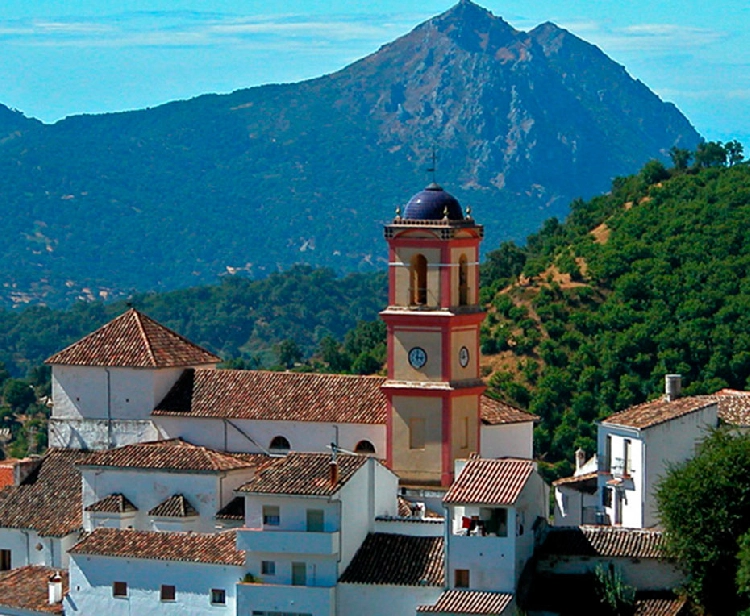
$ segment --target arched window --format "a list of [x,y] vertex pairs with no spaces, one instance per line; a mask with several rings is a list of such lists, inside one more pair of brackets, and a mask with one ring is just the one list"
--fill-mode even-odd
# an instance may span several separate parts
[[410,304],[425,305],[427,302],[427,260],[422,254],[417,254],[412,257],[410,267]]
[[463,306],[469,304],[468,295],[468,269],[466,255],[461,255],[459,262],[459,278],[458,282],[459,288],[459,305]]
[[289,451],[291,447],[289,441],[285,437],[281,436],[277,436],[272,439],[269,448],[270,451],[276,453],[284,453]]
[[375,454],[376,452],[374,445],[370,441],[366,440],[362,440],[357,443],[355,449],[355,453],[364,454]]

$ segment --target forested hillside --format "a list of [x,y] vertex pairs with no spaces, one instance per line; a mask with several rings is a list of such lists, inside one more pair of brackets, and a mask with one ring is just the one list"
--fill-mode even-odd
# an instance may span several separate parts
[[536,430],[536,450],[559,472],[567,472],[575,448],[581,447],[590,454],[595,451],[595,420],[662,393],[665,373],[681,373],[688,393],[711,393],[722,387],[744,389],[750,385],[750,233],[750,166],[741,163],[741,145],[708,143],[698,149],[695,164],[688,168],[687,152],[675,151],[675,168],[668,170],[659,162],[648,163],[638,175],[615,180],[611,194],[575,203],[565,224],[552,219],[521,248],[507,243],[490,255],[483,269],[489,313],[481,333],[491,392],[527,409],[543,418]]

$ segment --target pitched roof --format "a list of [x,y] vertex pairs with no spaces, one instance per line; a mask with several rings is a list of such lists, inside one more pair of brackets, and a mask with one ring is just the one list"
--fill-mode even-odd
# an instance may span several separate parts
[[141,531],[129,529],[97,528],[85,537],[69,550],[69,554],[79,554],[103,556],[137,558],[152,560],[193,562],[239,566],[245,565],[245,553],[236,548],[236,533],[232,531],[210,534],[187,532],[167,532]]
[[442,586],[444,582],[444,537],[417,536],[383,533],[369,533],[341,577],[339,582],[363,584],[413,586]]
[[245,499],[241,496],[236,496],[216,513],[216,519],[231,520],[245,520]]
[[750,426],[750,391],[742,391],[727,389],[723,389],[714,394],[718,404],[718,417],[729,424],[743,426]]
[[549,555],[616,557],[639,558],[664,558],[664,540],[662,532],[653,530],[619,528],[604,526],[582,526],[580,527],[554,527],[550,528],[540,549],[542,554]]
[[138,511],[137,507],[122,494],[120,493],[113,493],[86,507],[85,511],[93,512],[116,513],[134,512]]
[[49,604],[49,596],[48,583],[51,576],[56,575],[61,576],[63,596],[69,591],[69,578],[67,570],[38,566],[25,566],[0,573],[0,606],[22,610],[63,614],[63,603]]
[[594,472],[569,477],[561,478],[553,482],[552,486],[563,486],[583,493],[594,494],[597,488],[597,481],[598,473]]
[[75,467],[75,462],[81,455],[81,450],[65,449],[50,449],[42,458],[38,467],[25,478],[19,486],[9,486],[0,492],[0,528],[20,528],[33,529],[43,536],[63,536],[78,531],[82,525],[82,505],[81,478]]
[[[387,417],[387,400],[381,389],[386,380],[384,377],[347,375],[234,370],[200,370],[186,369],[164,399],[158,403],[153,413],[157,416],[181,416],[336,423],[385,424]],[[536,421],[538,417],[482,395],[480,408],[482,423],[492,425]]]
[[381,377],[323,374],[230,370],[186,370],[164,399],[156,407],[153,415],[175,415],[197,417],[220,417],[244,419],[327,422],[371,424],[385,424],[388,403],[379,388],[385,380]]
[[48,358],[45,363],[52,364],[89,366],[109,366],[151,368],[174,367],[213,364],[220,362],[220,358],[134,309],[129,310],[82,339]]
[[633,616],[687,616],[690,612],[686,597],[679,597],[670,592],[663,592],[637,592],[635,602],[635,611]]
[[78,466],[88,466],[200,472],[220,472],[257,466],[252,457],[230,454],[195,445],[181,439],[177,438],[167,440],[143,442],[112,449],[87,454],[79,459]]
[[149,516],[160,517],[173,517],[180,518],[197,516],[198,512],[186,498],[181,494],[175,494],[153,508],[148,512]]
[[483,395],[480,402],[482,422],[487,425],[496,425],[539,421],[539,417],[521,410],[508,404]]
[[240,487],[237,491],[257,493],[321,496],[329,496],[337,493],[370,458],[366,456],[347,455],[341,454],[337,455],[338,476],[335,484],[331,482],[331,455],[323,453],[303,453],[291,452],[287,456],[277,459],[260,470],[252,480]]
[[446,494],[443,503],[473,503],[493,505],[507,505],[515,502],[535,468],[533,460],[511,458],[493,459],[472,458],[468,462]]
[[603,423],[642,429],[648,428],[711,406],[717,404],[715,397],[711,396],[689,396],[670,401],[661,398],[628,408],[624,411],[614,414],[606,418]]
[[472,614],[487,616],[498,616],[509,606],[513,599],[513,595],[509,593],[482,591],[456,590],[446,590],[441,595],[436,603],[431,606],[418,606],[417,612],[427,613]]

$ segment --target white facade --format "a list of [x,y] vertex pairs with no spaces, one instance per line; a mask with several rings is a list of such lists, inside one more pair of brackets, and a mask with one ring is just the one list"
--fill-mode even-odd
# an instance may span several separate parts
[[[136,530],[155,530],[164,531],[193,530],[203,532],[214,532],[216,524],[214,520],[216,513],[234,497],[234,490],[254,477],[254,469],[248,468],[225,472],[169,472],[146,469],[103,468],[92,467],[81,467],[84,516],[84,528],[89,531],[98,526],[117,528],[132,528]],[[198,518],[175,519],[150,517],[148,512],[175,494],[182,494],[198,512]],[[139,510],[121,515],[86,512],[87,507],[114,493],[121,493]]]
[[[163,615],[226,616],[237,614],[236,591],[237,585],[244,574],[243,567],[217,564],[132,558],[117,558],[94,555],[74,554],[70,559],[70,591],[64,602],[65,615],[78,614],[82,616],[129,616],[155,614]],[[162,600],[162,585],[174,586],[174,600]],[[224,603],[212,603],[212,590],[224,590]],[[114,582],[125,583],[125,596],[114,596]]]
[[279,436],[286,438],[292,451],[326,453],[330,452],[330,444],[335,441],[342,450],[355,451],[357,444],[364,439],[374,445],[376,457],[383,458],[386,452],[386,428],[384,424],[331,423],[299,421],[280,421],[192,417],[188,418],[169,416],[153,416],[153,421],[164,438],[172,438],[179,437],[194,444],[228,452],[257,453],[264,453],[268,451],[272,440]]
[[[535,470],[530,476],[515,503],[505,506],[474,504],[448,505],[446,572],[446,586],[450,589],[462,589],[515,593],[517,584],[524,567],[533,554],[535,545],[534,526],[539,518],[546,520],[549,495],[548,487]],[[475,518],[484,523],[489,532],[484,534],[464,528],[463,518]]]
[[[601,500],[597,490],[591,492],[580,487],[561,484],[554,487],[554,526],[578,526],[586,524],[595,524],[597,520],[596,514]],[[595,478],[591,481],[595,484],[597,480]]]
[[[243,583],[238,586],[238,608],[242,614],[249,606],[255,611],[284,612],[328,616],[336,613],[336,597],[338,580],[369,532],[373,532],[376,516],[396,516],[398,478],[374,459],[370,458],[333,497],[246,493],[246,526],[237,533],[237,548],[246,551],[246,569],[257,583]],[[267,517],[270,510],[274,514],[273,524],[264,524],[264,512]],[[315,529],[308,531],[310,519],[315,519]]]
[[647,528],[655,526],[658,522],[657,508],[654,491],[658,482],[666,473],[671,465],[683,462],[695,456],[698,446],[706,436],[709,429],[717,425],[717,404],[706,407],[643,429],[617,425],[604,422],[598,426],[598,445],[600,465],[599,482],[600,510],[604,513],[600,522],[631,528]]
[[32,529],[18,528],[0,528],[0,549],[10,550],[10,564],[13,569],[28,565],[35,565],[59,568],[64,568],[68,566],[69,558],[67,551],[78,541],[79,537],[78,533],[73,533],[62,537],[42,536]]
[[493,425],[482,424],[480,430],[480,450],[483,458],[496,458],[509,457],[529,459],[533,459],[533,437],[534,421]]
[[424,605],[432,605],[437,601],[443,591],[442,586],[414,586],[379,584],[365,584],[343,583],[338,586],[338,616],[387,616],[404,615],[413,616],[416,612],[417,607]]

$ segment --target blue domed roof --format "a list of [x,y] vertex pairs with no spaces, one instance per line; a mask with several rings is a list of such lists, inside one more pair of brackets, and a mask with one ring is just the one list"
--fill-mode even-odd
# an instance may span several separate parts
[[464,216],[460,205],[456,198],[445,191],[437,183],[432,183],[423,190],[414,195],[405,207],[403,218],[413,220],[442,220],[447,212],[448,220],[463,220]]

